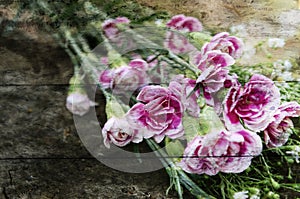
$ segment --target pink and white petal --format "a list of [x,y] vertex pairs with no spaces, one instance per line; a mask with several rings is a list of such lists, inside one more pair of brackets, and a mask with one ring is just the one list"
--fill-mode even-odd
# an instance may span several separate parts
[[184,29],[188,29],[189,32],[197,32],[202,31],[202,26],[201,22],[197,19],[193,17],[187,17],[182,21],[181,22],[181,27]]
[[165,136],[166,135],[162,134],[157,135],[157,134],[153,136],[153,140],[154,139],[156,143],[161,143]]
[[179,22],[183,21],[185,19],[185,15],[181,14],[180,15],[176,15],[171,18],[172,19],[168,21],[166,25],[168,26],[166,27],[172,28],[170,27],[177,28],[179,23]]
[[130,61],[128,65],[133,68],[137,70],[146,71],[148,68],[148,63],[142,59],[135,59],[131,61]]
[[157,98],[157,97],[166,96],[170,93],[168,91],[167,89],[160,86],[145,86],[140,92],[137,97],[137,100],[144,102],[149,102]]
[[141,127],[140,129],[136,129],[135,128],[133,137],[132,142],[135,143],[139,143],[143,141],[144,133]]

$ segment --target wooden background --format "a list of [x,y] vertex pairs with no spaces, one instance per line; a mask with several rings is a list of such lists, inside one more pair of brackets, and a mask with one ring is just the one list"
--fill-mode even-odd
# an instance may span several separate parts
[[[65,52],[53,42],[48,34],[38,33],[37,39],[30,38],[23,31],[15,31],[4,35],[2,30],[0,40],[0,141],[0,198],[6,199],[11,198],[120,198],[165,198],[165,191],[169,185],[169,179],[164,170],[142,174],[132,174],[116,171],[103,165],[89,154],[81,143],[73,123],[72,115],[64,108],[68,89],[68,82],[73,72],[73,66]],[[172,193],[168,196],[172,198],[177,196]]]

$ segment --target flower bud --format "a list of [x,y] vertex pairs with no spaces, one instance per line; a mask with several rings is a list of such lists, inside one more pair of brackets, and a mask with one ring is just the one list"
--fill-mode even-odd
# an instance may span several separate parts
[[82,87],[81,83],[79,78],[76,78],[76,73],[70,80],[70,86],[68,96],[66,100],[66,106],[69,111],[74,114],[82,116],[88,112],[91,106],[93,106],[97,105],[97,104],[89,99],[86,92],[85,91]]
[[276,190],[280,188],[280,184],[277,182],[272,178],[270,180],[272,185],[275,190],[276,188]]

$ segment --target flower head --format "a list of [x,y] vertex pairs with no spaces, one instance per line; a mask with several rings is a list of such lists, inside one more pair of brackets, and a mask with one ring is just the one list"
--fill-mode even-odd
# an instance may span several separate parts
[[119,94],[119,93],[123,93],[127,91],[132,92],[134,91],[141,86],[142,86],[149,82],[148,76],[146,72],[148,68],[148,66],[147,62],[141,59],[136,59],[129,62],[128,66],[123,66],[119,68],[115,69],[114,73],[113,86],[113,92]]
[[216,68],[221,67],[221,68],[233,65],[235,62],[235,60],[230,56],[226,53],[224,53],[219,50],[213,50],[206,52],[201,58],[197,66],[201,71],[206,71],[204,70],[210,67],[210,66],[214,66]]
[[280,102],[280,94],[279,89],[275,86],[273,81],[266,77],[265,76],[256,74],[252,76],[250,80],[243,88],[239,85],[231,88],[228,93],[224,101],[224,110],[223,114],[225,122],[226,127],[229,129],[239,129],[243,128],[240,119],[241,119],[246,127],[256,132],[260,131],[265,129],[273,119],[272,117],[279,106]]
[[282,48],[285,44],[285,43],[284,39],[276,38],[269,38],[268,41],[268,46],[271,48]]
[[186,32],[193,32],[202,31],[202,25],[200,21],[196,18],[192,17],[188,17],[182,14],[178,15],[176,15],[171,18],[170,21],[167,22],[167,27],[178,30]]
[[183,170],[189,173],[203,174],[204,173],[208,175],[215,175],[219,172],[232,173],[239,173],[243,171],[249,167],[251,163],[251,159],[255,156],[260,154],[262,149],[262,145],[260,137],[255,133],[246,130],[242,130],[234,132],[230,132],[223,130],[209,133],[204,136],[196,136],[192,141],[188,143],[187,147],[184,152],[184,157],[179,165],[183,168]]
[[295,146],[293,150],[291,151],[287,151],[286,153],[293,156],[295,158],[296,162],[296,163],[300,163],[299,159],[300,157],[300,147],[299,146]]
[[300,106],[298,103],[294,102],[285,102],[284,104],[280,105],[277,111],[273,117],[273,120],[264,131],[264,137],[266,145],[270,148],[275,147],[279,147],[286,143],[288,139],[290,134],[289,131],[290,128],[293,128],[293,123],[290,117],[299,117],[300,115]]
[[115,75],[114,70],[107,69],[109,70],[105,70],[101,72],[100,71],[99,77],[99,81],[101,85],[104,89],[108,89],[109,88],[111,89],[113,87],[113,83],[114,75]]
[[104,145],[108,148],[110,148],[110,143],[112,143],[116,145],[121,147],[126,145],[130,143],[131,142],[138,143],[142,141],[143,137],[143,136],[137,129],[131,128],[131,127],[126,118],[119,118],[111,117],[105,124],[102,130],[102,134],[104,139]]
[[178,92],[172,92],[175,90],[180,91],[176,84],[170,84],[170,87],[166,88],[159,86],[144,86],[137,97],[137,99],[143,103],[138,103],[133,106],[129,111],[127,116],[133,125],[140,129],[144,129],[144,137],[147,138],[154,137],[155,141],[159,143],[167,136],[173,139],[177,138],[182,137],[184,133],[182,123],[182,119],[183,115],[184,107],[178,95]]
[[117,26],[119,24],[126,24],[130,23],[130,20],[128,18],[124,17],[118,17],[115,19],[109,19],[105,20],[102,24],[102,28],[106,37],[112,40],[116,39],[118,35],[120,32]]
[[111,69],[102,71],[100,74],[99,81],[103,87],[104,89],[108,88],[112,89],[115,94],[125,94],[126,92],[130,92],[130,94],[138,88],[149,82],[149,80],[147,72],[148,66],[147,62],[141,59],[135,59],[131,61],[130,61],[128,65],[126,66],[122,66],[116,69]]
[[210,42],[205,44],[202,48],[201,51],[203,55],[209,51],[214,50],[219,50],[223,52],[223,53],[227,53],[234,58],[238,58],[241,57],[243,51],[243,47],[244,45],[241,39],[238,38],[234,36],[230,36],[229,33],[225,32],[221,32],[213,37]]
[[194,117],[199,117],[200,115],[200,108],[197,102],[197,100],[200,95],[200,91],[199,89],[194,91],[194,89],[196,86],[196,80],[190,79],[191,78],[186,78],[182,75],[178,75],[173,78],[173,82],[175,85],[175,82],[179,83],[178,87],[180,87],[180,93],[178,93],[178,97],[179,95],[184,106],[184,110],[186,110],[188,114]]
[[86,93],[80,92],[75,91],[75,92],[69,94],[66,100],[66,106],[68,110],[74,114],[82,116],[88,112],[91,106],[95,106],[96,104],[95,102],[91,101],[88,97]]
[[[218,75],[222,77],[220,78],[221,77],[217,78],[220,80],[219,83],[216,83],[216,85],[209,87],[207,87],[211,84],[204,84],[203,91],[203,95],[206,101],[206,104],[209,106],[214,107],[214,109],[217,115],[221,115],[223,111],[223,107],[224,95],[224,89],[229,89],[233,87],[239,86],[241,84],[238,82],[238,78],[236,74],[229,75],[227,74],[227,70],[223,69],[224,70]],[[218,88],[214,90],[211,90],[218,84]],[[213,80],[209,80],[210,83],[213,84]],[[223,72],[224,76],[223,77],[221,76],[222,72]]]
[[176,32],[174,30],[176,30],[182,33],[201,31],[202,30],[202,26],[201,22],[197,19],[193,17],[187,17],[184,15],[177,15],[173,17],[172,17],[170,21],[169,20],[166,24],[168,28],[172,29],[172,30],[167,32],[166,37],[164,44],[166,48],[170,49],[173,53],[178,54],[187,53],[197,49],[188,41],[188,40],[184,35]]
[[275,61],[273,64],[274,68],[287,71],[291,70],[292,66],[293,67],[292,63],[288,60],[283,60],[285,61],[278,59],[280,60]]

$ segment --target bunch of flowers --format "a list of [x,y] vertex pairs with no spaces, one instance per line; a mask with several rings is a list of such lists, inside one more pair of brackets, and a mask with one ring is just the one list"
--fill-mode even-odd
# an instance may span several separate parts
[[[220,176],[222,181],[225,174],[244,173],[249,170],[254,158],[262,156],[263,150],[278,149],[286,144],[293,133],[293,118],[300,117],[300,105],[295,101],[281,101],[281,91],[271,78],[261,74],[252,74],[248,80],[240,81],[240,75],[232,72],[231,68],[243,54],[244,43],[241,39],[226,32],[219,33],[211,37],[208,33],[203,31],[203,27],[200,21],[196,18],[183,15],[176,15],[166,22],[162,45],[164,50],[137,51],[121,55],[117,53],[124,39],[121,34],[124,29],[130,33],[134,31],[129,26],[130,20],[124,17],[103,21],[101,33],[108,45],[113,44],[109,48],[108,57],[102,57],[102,63],[106,68],[95,73],[98,82],[107,99],[106,111],[108,118],[102,129],[102,134],[105,146],[109,148],[112,144],[121,147],[129,144],[152,140],[149,144],[155,148],[165,140],[165,145],[172,144],[180,151],[177,157],[171,159],[172,167],[195,176]],[[67,108],[74,114],[82,115],[86,113],[90,106],[96,105],[82,92],[73,89],[67,100]],[[231,197],[236,198],[259,197],[259,191],[253,191],[251,187],[242,187],[247,190],[239,190],[230,185],[226,193]],[[131,44],[135,39],[143,43],[151,42],[140,35],[135,35],[134,39],[130,39]],[[274,178],[270,176],[270,183],[275,186]],[[169,146],[166,153],[173,154]],[[119,56],[111,56],[112,52]],[[177,192],[181,189],[177,186]]]

